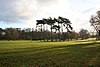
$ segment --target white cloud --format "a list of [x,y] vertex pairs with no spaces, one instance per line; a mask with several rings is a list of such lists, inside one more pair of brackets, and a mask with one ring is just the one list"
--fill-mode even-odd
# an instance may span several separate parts
[[56,2],[50,5],[46,6],[43,7],[42,10],[41,14],[38,16],[45,17],[46,16],[47,17],[51,16],[52,17],[65,16],[65,17],[69,15],[70,13],[69,14],[70,10],[70,5],[68,1],[69,0],[58,0],[56,4]]

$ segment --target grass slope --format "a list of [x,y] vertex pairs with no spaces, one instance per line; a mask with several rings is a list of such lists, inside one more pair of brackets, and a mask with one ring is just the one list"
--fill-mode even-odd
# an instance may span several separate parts
[[92,44],[92,42],[87,40],[83,40],[85,41],[78,41],[62,42],[47,42],[31,41],[0,41],[0,67],[100,67],[100,45],[99,43],[95,44]]

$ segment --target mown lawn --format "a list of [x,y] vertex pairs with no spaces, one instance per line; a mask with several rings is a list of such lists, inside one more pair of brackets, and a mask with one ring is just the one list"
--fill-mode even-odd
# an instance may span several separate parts
[[85,41],[80,40],[78,41],[62,42],[48,42],[32,41],[26,41],[22,40],[24,41],[0,41],[0,67],[100,67],[100,45],[98,41],[96,44],[92,44],[92,41],[88,40],[83,40]]

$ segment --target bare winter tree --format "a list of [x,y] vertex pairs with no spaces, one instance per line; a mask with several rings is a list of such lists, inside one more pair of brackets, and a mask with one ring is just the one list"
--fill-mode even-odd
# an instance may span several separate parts
[[96,15],[92,15],[90,21],[91,24],[95,29],[97,33],[97,39],[100,39],[100,11],[97,11]]

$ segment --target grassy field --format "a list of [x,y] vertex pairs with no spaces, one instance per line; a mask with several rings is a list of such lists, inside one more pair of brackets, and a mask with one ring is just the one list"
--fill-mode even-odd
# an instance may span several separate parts
[[93,44],[92,45],[92,41],[88,40],[80,40],[78,41],[62,42],[48,42],[32,41],[0,41],[0,67],[100,67],[100,45],[99,43]]

